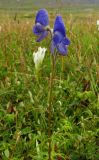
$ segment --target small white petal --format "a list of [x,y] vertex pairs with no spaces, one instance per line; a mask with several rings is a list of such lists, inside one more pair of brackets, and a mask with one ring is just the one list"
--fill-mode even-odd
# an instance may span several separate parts
[[33,53],[33,57],[35,65],[36,70],[38,70],[43,61],[44,57],[45,57],[45,53],[47,49],[46,48],[42,48],[40,47],[39,46],[38,51]]

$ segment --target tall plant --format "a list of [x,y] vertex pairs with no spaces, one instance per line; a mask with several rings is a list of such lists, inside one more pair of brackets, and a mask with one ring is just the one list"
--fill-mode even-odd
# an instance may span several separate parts
[[[52,65],[50,75],[49,91],[48,96],[48,140],[49,138],[48,145],[49,143],[48,150],[48,160],[52,160],[51,151],[51,141],[52,129],[51,124],[52,114],[53,94],[53,90],[55,74],[55,68],[57,57],[58,55],[62,56],[66,56],[67,54],[68,45],[70,44],[70,40],[68,39],[66,35],[66,31],[64,23],[61,16],[59,15],[57,15],[54,23],[54,28],[52,29],[50,28],[49,23],[49,18],[47,10],[43,9],[40,9],[37,13],[35,21],[35,25],[33,27],[33,32],[37,37],[37,42],[40,42],[50,34],[47,33],[50,33],[51,37],[51,58],[52,56],[51,61],[52,61],[51,63]],[[41,66],[41,62],[43,61],[44,56],[41,56],[45,54],[45,52],[44,54],[45,49],[40,49],[35,55],[37,54],[36,58],[36,62],[35,60],[35,56],[34,55],[34,60],[36,68],[36,70],[40,70],[37,68]],[[40,60],[41,58],[42,60]],[[39,64],[40,62],[40,66]],[[41,53],[42,52],[44,53]]]

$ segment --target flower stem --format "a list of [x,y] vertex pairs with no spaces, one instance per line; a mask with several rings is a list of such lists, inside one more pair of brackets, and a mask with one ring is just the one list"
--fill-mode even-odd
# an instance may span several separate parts
[[52,70],[50,74],[50,82],[49,95],[49,99],[48,114],[48,144],[49,142],[48,151],[48,158],[49,156],[48,160],[52,160],[51,155],[51,138],[52,130],[51,132],[52,128],[51,122],[52,116],[52,104],[53,90],[53,81],[54,83],[53,79],[54,81],[55,67],[55,58],[53,54],[52,56]]

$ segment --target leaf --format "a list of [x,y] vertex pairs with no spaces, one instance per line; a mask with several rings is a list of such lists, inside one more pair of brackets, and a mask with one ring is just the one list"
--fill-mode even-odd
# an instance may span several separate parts
[[14,117],[15,117],[14,113],[12,114],[6,114],[6,119],[5,117],[6,121],[6,122],[11,123],[15,122],[14,121]]
[[8,159],[9,157],[9,150],[7,148],[4,152],[5,155]]
[[32,132],[31,128],[29,127],[27,127],[21,130],[23,136],[24,135],[25,135]]

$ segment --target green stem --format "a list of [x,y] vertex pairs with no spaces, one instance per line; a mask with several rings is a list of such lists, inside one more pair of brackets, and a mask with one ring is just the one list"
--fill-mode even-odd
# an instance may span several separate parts
[[55,67],[55,58],[53,54],[52,56],[52,72],[50,74],[50,82],[49,95],[49,100],[48,113],[48,139],[49,137],[48,144],[49,142],[48,151],[48,158],[49,156],[48,160],[52,160],[51,155],[51,133],[52,135],[51,130],[52,126],[51,125],[52,111],[52,102],[53,92],[52,94],[53,90],[53,81],[54,83],[53,79],[54,81]]

